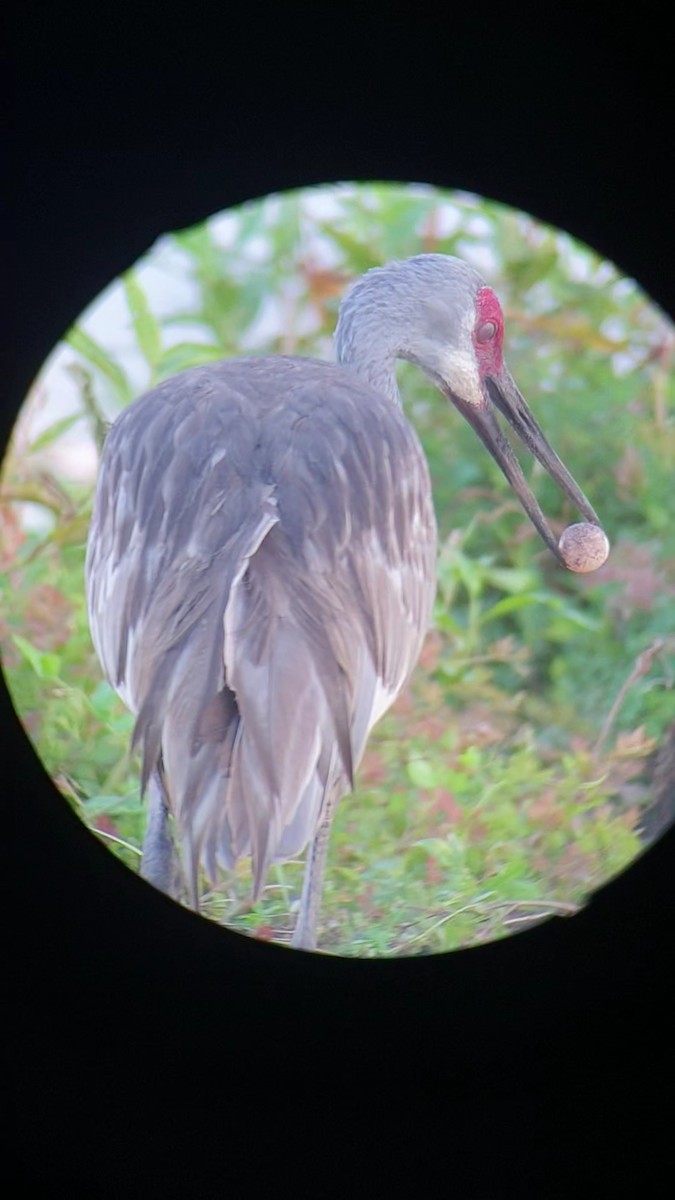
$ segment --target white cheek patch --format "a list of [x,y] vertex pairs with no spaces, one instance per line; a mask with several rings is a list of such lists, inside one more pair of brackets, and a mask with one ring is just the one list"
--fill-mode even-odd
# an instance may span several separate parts
[[484,402],[477,362],[474,355],[452,348],[445,348],[441,357],[441,366],[443,377],[456,395],[463,401],[476,406],[482,406]]

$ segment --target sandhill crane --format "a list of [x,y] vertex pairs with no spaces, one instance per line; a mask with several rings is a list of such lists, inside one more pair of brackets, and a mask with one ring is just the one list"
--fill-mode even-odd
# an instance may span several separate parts
[[472,267],[452,256],[425,254],[367,271],[342,301],[335,339],[337,363],[281,356],[239,358],[186,370],[141,396],[117,418],[105,442],[88,542],[86,569],[89,616],[93,641],[107,678],[136,716],[133,743],[142,749],[142,789],[150,792],[142,875],[175,895],[177,864],[168,821],[172,815],[188,897],[198,910],[201,872],[213,882],[242,856],[251,855],[254,899],[261,891],[269,866],[309,849],[293,946],[314,948],[330,825],[337,801],[350,789],[370,731],[398,695],[416,663],[429,622],[435,590],[436,528],[427,463],[416,435],[403,413],[394,371],[397,359],[415,363],[468,421],[493,455],[546,544],[560,561],[565,561],[495,416],[499,412],[594,527],[597,515],[535,422],[503,361],[503,313],[495,293]]

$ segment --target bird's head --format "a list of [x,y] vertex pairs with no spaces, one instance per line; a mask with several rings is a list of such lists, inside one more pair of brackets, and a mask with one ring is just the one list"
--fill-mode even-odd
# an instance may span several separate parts
[[[353,288],[341,313],[335,339],[346,351],[341,360],[362,358],[369,342],[372,350],[377,336],[387,358],[408,360],[420,367],[474,429],[500,467],[545,543],[561,563],[565,564],[555,538],[497,419],[498,411],[589,522],[599,526],[598,518],[583,492],[549,444],[505,365],[503,353],[504,319],[499,299],[478,272],[460,259],[440,254],[424,254],[369,271]],[[364,339],[360,346],[356,330],[363,330]]]

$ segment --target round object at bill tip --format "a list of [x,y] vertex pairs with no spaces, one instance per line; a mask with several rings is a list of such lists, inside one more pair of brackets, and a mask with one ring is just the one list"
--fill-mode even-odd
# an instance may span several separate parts
[[603,566],[609,556],[610,546],[608,538],[600,526],[592,523],[581,522],[567,526],[559,539],[558,547],[565,566],[571,571],[577,573],[591,573]]
[[115,420],[104,445],[87,548],[86,572],[90,629],[106,677],[136,717],[132,743],[142,751],[142,790],[149,798],[141,873],[150,883],[200,909],[202,877],[213,882],[245,855],[252,858],[253,898],[260,896],[270,865],[308,851],[293,946],[315,948],[331,818],[340,799],[350,791],[371,730],[403,689],[418,658],[430,622],[436,587],[436,526],[428,468],[420,443],[403,412],[395,371],[397,358],[416,364],[474,430],[498,465],[544,542],[562,565],[568,565],[498,420],[501,415],[588,522],[600,525],[593,508],[540,429],[503,360],[503,312],[496,294],[473,267],[452,256],[424,254],[369,270],[342,300],[335,337],[336,363],[284,356],[236,358],[180,372],[137,399]]

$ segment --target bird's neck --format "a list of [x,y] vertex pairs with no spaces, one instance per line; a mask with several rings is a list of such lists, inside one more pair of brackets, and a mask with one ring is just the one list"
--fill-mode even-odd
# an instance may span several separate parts
[[354,371],[379,393],[386,396],[394,403],[400,407],[402,403],[395,372],[395,358],[380,361],[352,359],[342,359],[340,364]]
[[394,403],[401,407],[401,400],[395,372],[396,359],[400,356],[397,333],[393,328],[389,337],[382,311],[358,312],[359,320],[353,319],[349,308],[343,307],[335,334],[335,350],[338,363],[356,373],[378,392],[386,396]]

